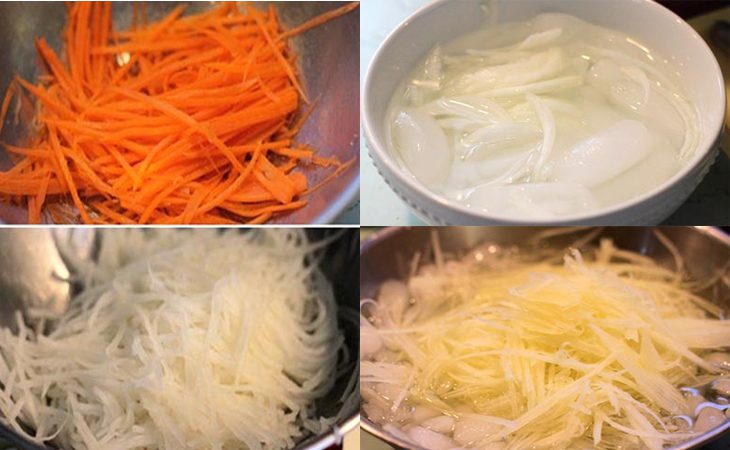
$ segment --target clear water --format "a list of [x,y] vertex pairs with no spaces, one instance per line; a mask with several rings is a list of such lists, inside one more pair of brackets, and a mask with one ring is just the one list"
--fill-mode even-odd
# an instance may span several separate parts
[[555,218],[603,209],[646,193],[669,179],[695,151],[699,137],[698,115],[669,61],[629,36],[564,14],[546,13],[523,22],[487,26],[431,50],[396,92],[387,117],[391,149],[414,177],[439,196],[468,207],[504,217],[525,218]]

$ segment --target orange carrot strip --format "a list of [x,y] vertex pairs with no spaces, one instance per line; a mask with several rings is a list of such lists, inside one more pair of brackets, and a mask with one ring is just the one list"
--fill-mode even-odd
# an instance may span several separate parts
[[305,32],[311,29],[322,25],[332,20],[349,13],[359,7],[359,2],[351,2],[346,5],[336,9],[332,10],[310,20],[286,32],[282,33],[279,37],[279,39],[285,39]]
[[265,223],[271,219],[272,215],[270,212],[265,212],[267,213],[263,213],[259,216],[252,220],[246,223],[253,225]]
[[223,202],[231,195],[238,190],[241,185],[246,181],[251,173],[258,163],[258,159],[260,156],[260,147],[255,150],[251,159],[245,171],[240,174],[233,183],[217,195],[209,202],[204,205],[199,209],[203,212],[207,212],[214,208],[219,206]]
[[281,52],[276,46],[275,42],[266,29],[257,11],[252,11],[253,17],[260,29],[269,46],[274,52],[276,58],[286,72],[292,83],[305,101],[308,102],[307,97],[296,76],[294,69]]
[[0,132],[2,132],[9,107],[13,97],[14,97],[16,90],[16,80],[12,80],[8,86],[0,108]]
[[176,119],[189,126],[204,136],[220,150],[230,161],[235,168],[240,171],[244,170],[240,162],[225,144],[209,129],[200,124],[194,119],[185,113],[167,103],[148,96],[120,88],[112,88],[113,91],[148,104],[158,110]]
[[115,223],[132,225],[137,223],[135,221],[116,211],[106,206],[101,202],[92,202],[91,206],[103,215],[113,219]]
[[35,205],[36,211],[33,212],[33,220],[28,222],[36,224],[41,222],[41,212],[46,199],[50,182],[52,175],[50,171],[43,178],[41,182],[39,191],[36,197],[29,197],[35,200]]
[[295,194],[294,185],[281,170],[269,162],[267,158],[260,158],[257,165],[259,170],[255,174],[256,179],[281,203],[290,203]]
[[248,218],[253,217],[258,217],[264,214],[268,214],[277,212],[288,211],[300,208],[306,204],[306,201],[303,200],[294,202],[283,205],[275,205],[252,208],[246,208],[236,204],[230,203],[223,203],[222,208],[231,212],[239,216]]
[[50,143],[56,155],[56,159],[64,179],[69,188],[70,193],[81,217],[86,224],[91,224],[91,220],[86,211],[80,197],[74,181],[71,175],[57,136],[55,127],[48,127]]

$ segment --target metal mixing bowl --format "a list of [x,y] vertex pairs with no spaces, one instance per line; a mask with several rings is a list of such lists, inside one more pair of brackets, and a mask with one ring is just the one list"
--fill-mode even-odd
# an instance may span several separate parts
[[[301,77],[309,98],[318,100],[316,107],[298,136],[298,140],[322,151],[322,155],[336,156],[340,161],[359,160],[359,10],[355,11],[292,39],[290,44],[299,56],[298,60]],[[1,2],[0,7],[0,90],[2,95],[15,73],[32,81],[40,71],[34,43],[35,37],[44,36],[57,51],[62,51],[61,34],[66,21],[64,2]],[[309,204],[304,208],[275,218],[271,223],[331,223],[355,201],[359,194],[359,162],[308,198]],[[284,26],[292,27],[326,11],[342,6],[342,2],[250,2],[256,6],[267,7],[269,3],[274,5]],[[147,2],[147,11],[151,20],[160,19],[180,3],[188,3],[187,13],[199,12],[213,6],[215,2]],[[132,2],[114,2],[113,13],[115,29],[124,29],[129,26],[132,16]],[[8,118],[0,141],[13,142],[25,132],[25,123],[13,128],[13,118]],[[310,184],[315,186],[328,172],[320,170],[308,173]],[[11,163],[4,150],[0,150],[0,169],[7,170]]]
[[[389,278],[404,278],[408,272],[407,263],[415,252],[422,251],[430,239],[430,230],[437,229],[443,252],[459,253],[485,242],[491,242],[504,246],[524,246],[529,239],[537,233],[549,229],[540,227],[446,227],[430,228],[421,227],[417,228],[388,228],[364,241],[360,250],[360,298],[374,298],[381,283]],[[730,238],[720,230],[707,227],[672,227],[660,229],[677,247],[684,258],[689,275],[697,279],[705,279],[715,274],[718,269],[725,268],[730,260]],[[651,227],[609,227],[603,229],[596,238],[611,237],[619,248],[631,250],[651,257],[660,264],[672,268],[673,257],[654,235]],[[697,449],[723,435],[719,448],[727,449],[730,442],[730,420],[722,425],[691,440],[675,446],[669,450]],[[393,436],[368,418],[361,409],[361,421],[363,429],[396,448],[421,448]],[[719,279],[717,284],[709,287],[702,295],[724,308],[727,314],[730,310],[730,287]],[[548,244],[557,249],[564,249],[576,240],[576,233],[553,237]],[[578,235],[586,235],[586,230],[581,230]]]
[[[357,324],[357,312],[359,301],[358,282],[358,263],[359,234],[357,229],[316,228],[306,230],[312,242],[333,238],[333,242],[327,245],[319,262],[322,273],[331,281],[338,308],[338,325],[343,334],[347,351],[354,361],[353,366],[338,377],[331,391],[325,396],[316,401],[317,413],[323,417],[339,417],[338,422],[329,429],[315,436],[310,436],[298,443],[294,450],[321,450],[340,445],[345,435],[356,428],[359,422],[358,407],[359,399],[343,405],[340,400],[352,378],[357,379],[359,371],[359,332]],[[13,450],[56,450],[55,447],[43,446],[26,441],[0,421],[0,448],[4,449],[3,441],[7,442]],[[0,315],[13,314],[17,306],[5,301],[4,297],[0,296]],[[18,233],[33,233],[44,232],[51,233],[48,229],[26,229],[20,230],[0,229],[0,234],[12,231],[19,240]],[[3,267],[3,271],[13,273],[31,265],[15,264],[14,269],[9,266]],[[58,256],[55,249],[48,249],[49,263],[54,263]],[[103,232],[123,232],[112,229]],[[37,248],[34,256],[41,257]],[[248,229],[241,232],[253,232]],[[16,274],[22,278],[25,274]],[[37,234],[29,237],[39,237]],[[176,230],[165,230],[171,232]]]

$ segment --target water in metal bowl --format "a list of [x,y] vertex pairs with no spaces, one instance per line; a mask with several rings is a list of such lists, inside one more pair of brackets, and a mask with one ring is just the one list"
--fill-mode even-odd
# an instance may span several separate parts
[[[583,240],[582,244],[597,243],[602,236],[612,238],[617,247],[649,256],[661,265],[673,268],[673,256],[656,237],[651,227],[609,227],[593,230],[585,228],[566,233],[566,229],[553,229],[541,227],[414,227],[414,228],[387,228],[363,241],[360,251],[360,298],[375,298],[380,285],[389,278],[406,278],[409,272],[409,262],[416,252],[423,252],[424,248],[431,239],[431,230],[437,230],[442,252],[453,254],[462,254],[480,244],[493,243],[501,247],[526,247],[532,237],[538,233],[551,230],[559,233],[540,244],[561,251],[577,242],[582,237],[589,236],[590,240]],[[678,249],[685,261],[685,269],[692,279],[705,280],[723,270],[727,271],[730,263],[730,237],[720,230],[707,227],[661,227],[662,232]],[[670,450],[702,449],[707,450],[726,449],[730,443],[730,420],[689,441],[674,446]],[[366,413],[361,408],[361,419],[363,429],[396,448],[420,448],[396,437],[368,418]],[[713,285],[708,286],[699,294],[725,309],[726,317],[730,310],[730,286],[727,280],[718,279]],[[714,440],[718,440],[712,446],[703,447]]]

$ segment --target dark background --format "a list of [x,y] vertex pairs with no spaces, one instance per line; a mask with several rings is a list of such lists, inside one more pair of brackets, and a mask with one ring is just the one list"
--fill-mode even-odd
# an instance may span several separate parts
[[684,18],[689,18],[719,9],[730,5],[730,1],[726,0],[659,0],[658,3],[662,4]]
[[[727,202],[729,185],[727,179],[728,173],[730,173],[730,158],[721,151],[716,162],[705,179],[680,209],[664,223],[668,225],[705,225],[709,224],[722,225],[730,224],[727,207],[723,202]],[[726,7],[730,7],[730,0],[656,0],[661,4],[673,11],[684,19],[690,19]],[[721,447],[710,447],[702,450],[730,450],[730,436]],[[716,202],[711,201],[715,206],[707,206],[707,197],[717,198]],[[730,13],[725,19],[730,23]]]

